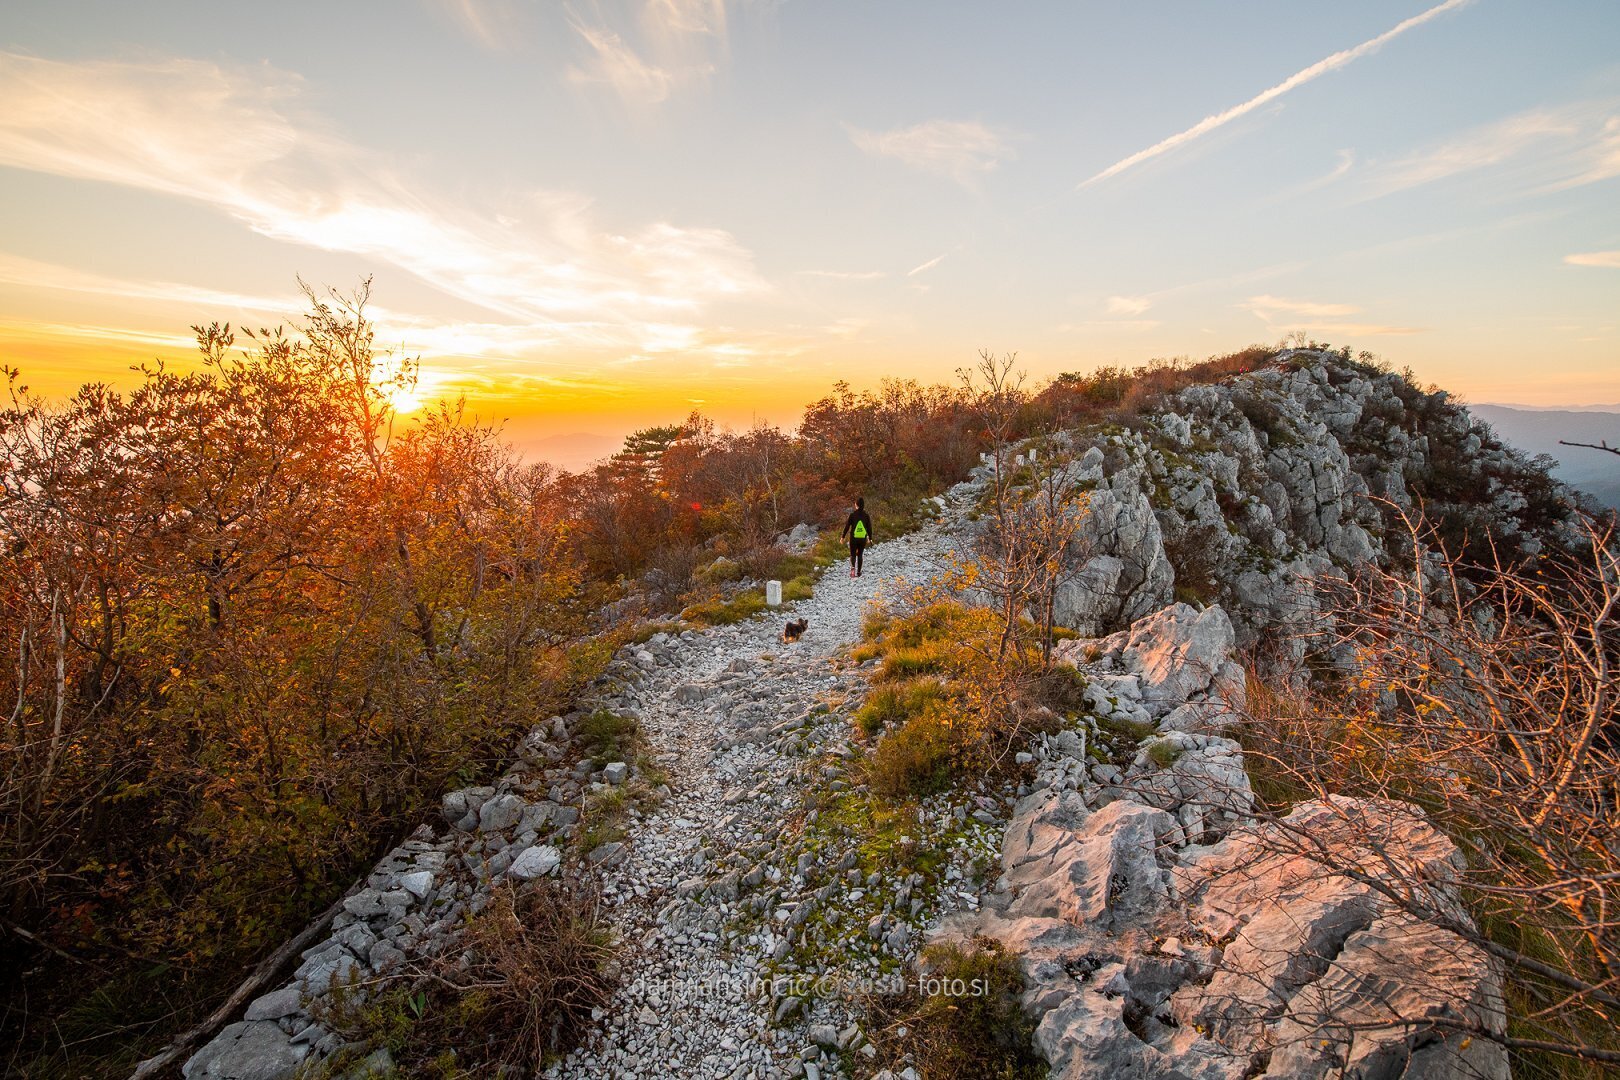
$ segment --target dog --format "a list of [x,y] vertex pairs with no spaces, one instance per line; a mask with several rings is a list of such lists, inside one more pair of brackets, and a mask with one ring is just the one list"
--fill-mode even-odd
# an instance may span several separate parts
[[793,642],[798,640],[808,627],[808,618],[801,619],[787,622],[784,628],[782,637],[784,642]]

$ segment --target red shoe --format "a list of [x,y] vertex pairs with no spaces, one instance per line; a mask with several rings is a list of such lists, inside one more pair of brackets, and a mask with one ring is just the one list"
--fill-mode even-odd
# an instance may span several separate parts
[[850,577],[853,578],[857,577],[857,572],[852,568],[850,572]]

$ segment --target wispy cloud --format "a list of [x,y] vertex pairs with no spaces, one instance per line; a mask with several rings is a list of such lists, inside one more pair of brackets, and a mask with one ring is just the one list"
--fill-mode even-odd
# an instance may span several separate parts
[[136,281],[121,279],[0,252],[0,284],[169,303],[184,306],[233,309],[281,318],[302,306],[303,299],[290,292],[276,297],[254,296],[168,281]]
[[643,20],[651,26],[666,32],[703,34],[725,39],[728,24],[726,0],[648,0],[643,10]]
[[[591,59],[583,66],[570,68],[568,75],[571,81],[581,84],[603,84],[612,88],[622,100],[631,105],[653,105],[666,100],[682,75],[646,61],[615,32],[606,28],[575,24],[575,29],[592,49]],[[684,77],[705,77],[712,72],[712,68],[685,71]]]
[[885,132],[875,132],[853,127],[848,128],[850,137],[859,148],[875,156],[893,158],[920,170],[950,178],[970,189],[974,188],[980,178],[996,169],[1002,161],[1014,155],[1007,137],[976,121],[931,120],[908,127]]
[[906,277],[913,277],[925,272],[937,266],[950,254],[947,252],[925,262],[917,266],[906,272]]
[[660,104],[682,88],[705,85],[716,72],[728,49],[728,12],[726,0],[646,0],[635,15],[627,3],[593,4],[594,19],[586,20],[568,7],[568,22],[587,48],[583,60],[567,69],[566,78],[581,86],[601,85],[609,88],[630,108],[644,108]]
[[1273,333],[1297,330],[1360,336],[1404,336],[1423,332],[1423,328],[1347,320],[1362,313],[1362,308],[1353,305],[1292,299],[1260,294],[1237,305],[1242,310],[1249,311],[1263,321]]
[[1563,262],[1574,266],[1608,268],[1620,269],[1620,250],[1569,254],[1564,257]]
[[1207,117],[1189,128],[1116,162],[1079,185],[1083,188],[1122,173],[1135,166],[1177,149],[1266,105],[1295,89],[1376,51],[1394,38],[1447,12],[1467,5],[1473,0],[1447,0],[1352,48],[1335,53],[1301,70],[1244,102]]
[[1119,331],[1135,333],[1147,332],[1161,325],[1160,320],[1122,318],[1124,319],[1094,320],[1060,324],[1054,327],[1055,332],[1064,333],[1107,331]]
[[1620,99],[1606,98],[1530,109],[1475,128],[1427,149],[1377,168],[1368,176],[1372,195],[1381,196],[1486,168],[1509,169],[1509,177],[1524,190],[1538,192],[1566,189],[1620,176]]
[[1105,303],[1109,313],[1115,315],[1136,316],[1142,314],[1151,308],[1152,302],[1148,297],[1138,296],[1110,296]]
[[637,341],[641,326],[692,317],[712,301],[767,291],[750,254],[728,231],[656,222],[622,230],[598,225],[588,199],[564,193],[536,193],[485,217],[415,189],[398,176],[391,161],[343,140],[327,123],[300,111],[300,81],[268,66],[241,72],[193,60],[57,62],[0,51],[0,165],[112,183],[189,199],[214,207],[264,236],[316,248],[366,256],[402,268],[447,293],[503,315],[517,325],[549,325],[567,339],[596,343],[616,337]]
[[804,276],[817,277],[838,280],[878,280],[887,276],[883,271],[842,271],[820,270],[805,270],[798,273]]
[[445,13],[466,36],[479,45],[493,52],[508,52],[526,37],[523,11],[511,0],[430,0],[432,6]]
[[1356,166],[1356,155],[1353,149],[1341,149],[1336,153],[1337,161],[1333,168],[1326,173],[1297,185],[1280,191],[1266,201],[1278,201],[1293,198],[1329,187],[1344,178]]

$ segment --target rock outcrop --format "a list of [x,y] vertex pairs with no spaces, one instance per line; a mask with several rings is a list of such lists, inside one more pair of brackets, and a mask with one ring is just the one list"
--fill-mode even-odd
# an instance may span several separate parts
[[1109,427],[1068,432],[1077,484],[1090,492],[1089,518],[1073,546],[1073,573],[1057,592],[1057,622],[1088,635],[1110,633],[1178,599],[1223,604],[1231,614],[1240,642],[1251,642],[1266,627],[1282,627],[1285,643],[1312,624],[1313,601],[1298,584],[1385,557],[1397,516],[1421,501],[1428,516],[1487,523],[1497,542],[1533,554],[1568,517],[1558,503],[1571,495],[1439,391],[1419,391],[1405,378],[1330,352],[1295,350],[1274,357],[1273,366],[1220,383],[1188,386],[1129,430]]
[[[1058,1077],[1229,1080],[1260,1076],[1282,1080],[1507,1077],[1506,1051],[1469,1031],[1501,1032],[1506,1024],[1498,973],[1485,953],[1441,924],[1468,926],[1454,889],[1462,856],[1412,805],[1335,797],[1302,805],[1278,821],[1256,817],[1239,744],[1216,734],[1230,719],[1242,685],[1230,660],[1233,630],[1222,609],[1174,605],[1105,640],[1065,642],[1062,652],[1089,673],[1087,737],[1069,730],[1041,745],[1036,789],[1017,806],[1003,844],[1001,880],[981,912],[945,921],[935,940],[993,939],[1021,958],[1026,978],[1025,1009],[1037,1019],[1036,1043]],[[1106,726],[1155,724],[1125,766],[1092,761]]]

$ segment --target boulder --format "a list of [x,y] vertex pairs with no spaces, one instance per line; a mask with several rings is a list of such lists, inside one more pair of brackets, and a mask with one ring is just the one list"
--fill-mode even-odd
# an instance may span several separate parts
[[[1058,919],[1089,926],[1120,925],[1147,913],[1168,897],[1168,879],[1158,860],[1163,840],[1176,828],[1174,820],[1162,811],[1128,801],[1115,801],[1090,816],[1072,837],[1063,839],[1043,862],[1025,862],[1006,875],[1015,897],[1007,909],[1010,915]],[[1049,867],[1051,872],[1035,876]]]
[[529,847],[517,856],[508,869],[508,875],[521,880],[530,880],[546,876],[556,871],[561,864],[561,853],[557,848],[549,845],[539,845]]
[[185,1080],[286,1080],[294,1075],[310,1052],[308,1045],[297,1044],[272,1020],[256,1020],[230,1024],[181,1067]]
[[517,824],[522,818],[527,803],[521,796],[508,792],[493,797],[482,804],[478,812],[478,828],[480,832],[486,833],[503,831]]
[[1110,650],[1117,649],[1123,663],[1140,675],[1144,703],[1152,710],[1162,714],[1207,690],[1230,658],[1235,639],[1232,623],[1223,609],[1215,605],[1199,611],[1184,603],[1177,603],[1134,622],[1129,630],[1103,643]]

